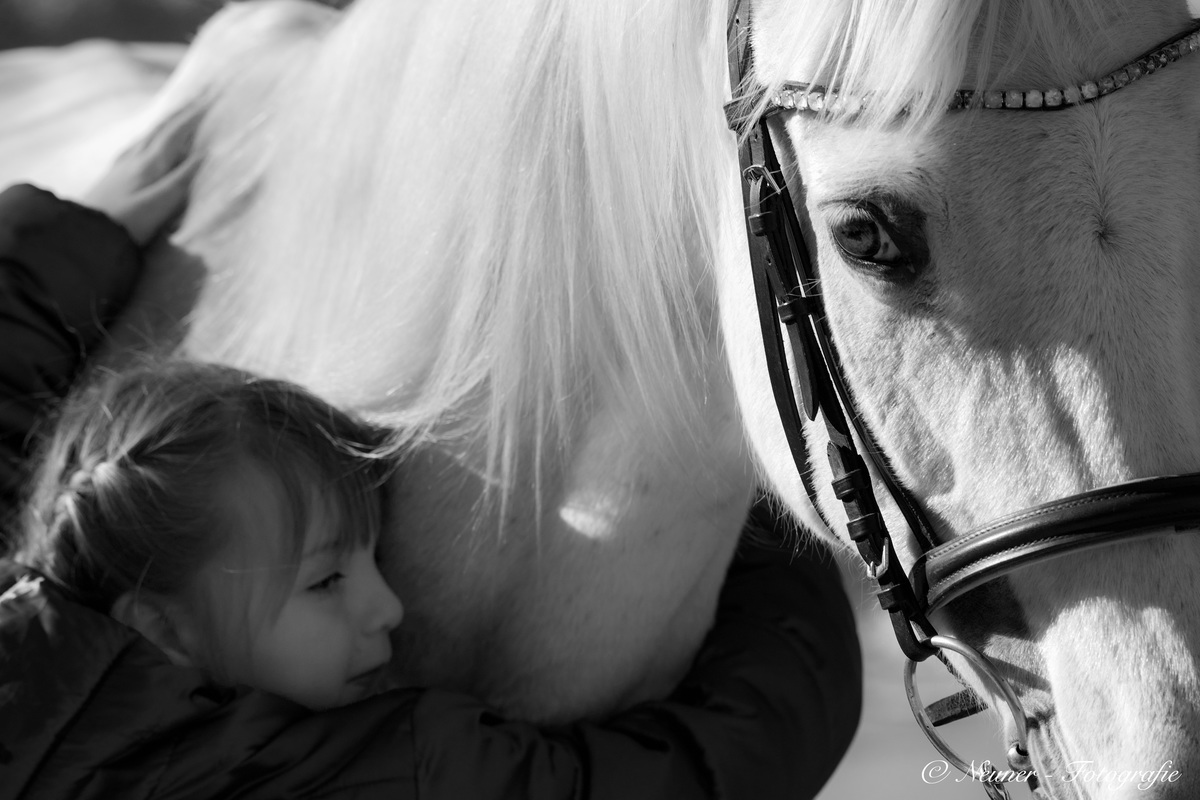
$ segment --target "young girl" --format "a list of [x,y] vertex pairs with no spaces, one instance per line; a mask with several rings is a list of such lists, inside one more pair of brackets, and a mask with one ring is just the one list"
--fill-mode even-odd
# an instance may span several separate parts
[[391,656],[389,634],[401,621],[401,606],[376,569],[374,554],[380,523],[384,463],[363,456],[380,438],[375,431],[291,384],[261,379],[227,367],[177,362],[116,373],[71,400],[59,418],[24,516],[24,541],[14,559],[35,567],[75,601],[127,624],[159,647],[177,665],[202,667],[223,683],[253,685],[319,710],[361,699],[379,684]]
[[[260,798],[474,798],[803,797],[815,795],[848,745],[858,719],[860,668],[852,618],[833,565],[779,548],[744,548],[729,572],[713,629],[685,680],[670,699],[636,706],[608,720],[547,729],[503,719],[475,699],[432,689],[374,690],[390,652],[386,634],[401,621],[401,605],[374,568],[373,549],[385,503],[378,489],[385,466],[364,456],[376,433],[298,388],[220,367],[175,363],[109,376],[65,404],[25,513],[18,559],[0,560],[0,798]],[[0,361],[13,362],[4,396],[19,399],[18,427],[65,388],[138,272],[136,263],[96,264],[96,258],[136,259],[128,234],[95,214],[28,188],[0,197],[0,274],[20,291],[0,292]],[[147,186],[179,182],[180,136],[160,135],[120,164],[129,192],[110,192],[108,206],[128,230],[154,235],[145,215],[169,216],[160,203],[127,202]],[[73,249],[64,233],[81,223],[112,247]],[[776,522],[759,508],[748,526],[769,532]],[[87,292],[60,277],[86,276]],[[11,331],[21,332],[23,347],[10,349]],[[27,426],[3,440],[24,443]]]

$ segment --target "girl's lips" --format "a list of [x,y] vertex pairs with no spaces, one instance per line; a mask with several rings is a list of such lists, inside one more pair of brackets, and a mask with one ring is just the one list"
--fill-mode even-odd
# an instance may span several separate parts
[[367,694],[374,694],[382,691],[387,682],[387,677],[386,664],[380,666],[362,673],[350,679],[348,683],[361,689]]

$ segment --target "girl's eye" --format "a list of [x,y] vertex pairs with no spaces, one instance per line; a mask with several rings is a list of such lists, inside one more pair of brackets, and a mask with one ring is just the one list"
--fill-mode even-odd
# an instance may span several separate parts
[[905,255],[896,244],[888,230],[879,220],[879,212],[871,206],[853,206],[846,209],[843,217],[831,226],[831,231],[835,244],[847,256],[852,259],[885,266],[896,265],[904,259]]
[[339,572],[334,572],[321,580],[309,586],[307,590],[315,592],[328,592],[336,589],[344,578],[343,574]]

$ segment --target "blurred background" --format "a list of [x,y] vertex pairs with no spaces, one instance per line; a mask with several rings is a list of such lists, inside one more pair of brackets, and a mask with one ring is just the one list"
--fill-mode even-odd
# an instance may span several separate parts
[[0,0],[0,50],[24,46],[57,45],[92,37],[137,41],[186,41],[199,24],[223,4],[222,0]]
[[[939,755],[932,749],[910,714],[901,681],[902,660],[885,615],[876,606],[853,564],[846,569],[848,591],[859,608],[859,629],[865,664],[864,709],[860,728],[851,750],[821,794],[819,800],[838,800],[886,795],[897,800],[924,798],[951,800],[983,797],[982,788],[960,780],[958,774],[939,770]],[[197,27],[223,4],[223,0],[0,0],[0,50],[63,45],[84,39],[99,38],[133,42],[188,42]],[[1003,763],[1003,751],[988,719],[975,719],[954,724],[949,735],[965,758]],[[928,701],[957,690],[957,686],[935,663],[918,669],[919,688]],[[62,115],[72,103],[66,95],[47,107]],[[330,6],[346,6],[350,0],[321,0]],[[166,74],[150,71],[148,80],[162,81]],[[140,97],[140,86],[132,83],[129,94]],[[61,93],[69,95],[73,87],[59,83]],[[64,171],[77,170],[89,165],[66,165]],[[162,69],[168,69],[174,58],[166,58]],[[1024,790],[1017,786],[1013,793],[1019,797]],[[5,91],[5,82],[0,79],[0,92]],[[93,73],[93,79],[104,80],[103,76]]]

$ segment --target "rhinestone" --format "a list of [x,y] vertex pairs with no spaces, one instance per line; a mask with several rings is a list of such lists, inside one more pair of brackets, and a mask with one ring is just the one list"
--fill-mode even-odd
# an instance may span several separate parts
[[1154,57],[1146,57],[1141,63],[1146,74],[1153,74],[1158,68],[1158,63]]
[[1136,62],[1131,64],[1127,67],[1130,83],[1140,78],[1145,73],[1141,62]]
[[1082,100],[1082,93],[1079,87],[1075,86],[1071,86],[1063,89],[1063,99],[1066,104],[1071,105],[1079,104]]
[[1098,85],[1099,95],[1105,95],[1114,91],[1115,85],[1113,76],[1109,75],[1104,77],[1099,80]]
[[794,93],[789,90],[783,91],[780,96],[780,105],[785,109],[794,109],[796,106]]
[[822,92],[816,91],[808,93],[808,106],[811,111],[818,112],[822,110],[824,106],[824,96]]
[[1045,105],[1048,107],[1057,107],[1061,105],[1063,100],[1063,96],[1061,91],[1057,89],[1047,89],[1044,94]]
[[1025,107],[1030,108],[1040,108],[1043,104],[1043,95],[1041,91],[1037,90],[1030,90],[1025,92]]
[[843,113],[849,115],[855,115],[861,112],[863,104],[861,98],[856,95],[849,95],[840,98],[840,108]]
[[1159,67],[1163,67],[1170,63],[1173,59],[1172,56],[1174,52],[1174,48],[1172,46],[1171,48],[1167,48],[1157,54],[1156,57]]
[[1023,93],[1019,91],[1010,91],[1012,90],[1004,92],[1004,106],[1007,108],[1021,108],[1023,105]]
[[1088,99],[1096,99],[1099,95],[1099,86],[1094,82],[1089,81],[1080,86],[1083,98]]
[[806,111],[809,110],[808,101],[808,94],[805,92],[801,92],[794,96],[796,104],[798,110]]
[[1160,56],[1160,60],[1164,64],[1178,60],[1181,54],[1180,44],[1174,44],[1166,47]]
[[1115,88],[1122,88],[1130,82],[1131,78],[1127,70],[1123,68],[1113,73],[1113,79]]
[[984,108],[994,109],[1003,107],[1004,103],[1004,92],[992,90],[984,92],[983,104]]

